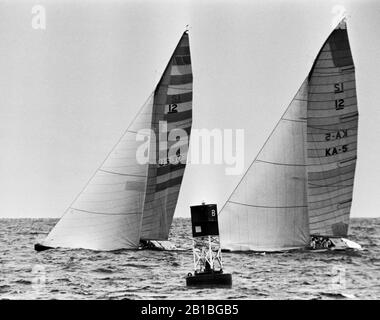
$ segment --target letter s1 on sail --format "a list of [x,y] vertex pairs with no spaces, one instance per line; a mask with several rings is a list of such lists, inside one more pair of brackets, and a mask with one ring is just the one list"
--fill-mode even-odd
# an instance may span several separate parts
[[[86,186],[40,246],[45,247],[83,248],[97,250],[137,249],[141,238],[148,239],[162,239],[167,240],[184,172],[189,138],[177,134],[174,140],[180,151],[181,162],[160,163],[156,160],[163,152],[168,157],[168,149],[172,146],[170,139],[164,151],[159,149],[159,134],[165,134],[165,140],[169,132],[159,133],[159,121],[167,121],[167,131],[181,128],[190,134],[192,119],[192,78],[188,34],[184,32],[173,54],[157,87],[125,133],[103,163],[95,173]],[[136,158],[136,151],[142,142],[136,140],[137,132],[143,129],[146,133],[150,146],[149,159],[155,162],[141,164]]]
[[357,154],[358,114],[355,78],[355,71],[344,19],[330,35],[318,55],[309,76],[307,123],[307,144],[308,198],[310,233],[328,236],[346,236],[348,230]]
[[219,215],[221,243],[223,249],[234,251],[277,251],[293,249],[306,246],[309,240],[308,226],[306,184],[305,153],[306,117],[307,81],[305,81],[257,156],[232,194]]

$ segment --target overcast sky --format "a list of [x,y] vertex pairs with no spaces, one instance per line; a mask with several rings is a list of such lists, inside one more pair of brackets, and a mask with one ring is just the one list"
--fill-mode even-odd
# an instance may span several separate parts
[[[352,217],[380,217],[380,124],[380,36],[380,0],[339,1],[116,1],[0,1],[0,217],[60,217],[119,138],[139,108],[154,88],[186,25],[190,25],[190,42],[194,77],[193,128],[218,128],[245,129],[245,169],[249,165],[308,73],[320,48],[333,28],[334,14],[332,10],[335,5],[345,6],[348,16],[348,30],[356,71],[359,117],[359,149],[352,212]],[[225,165],[194,165],[187,168],[175,216],[189,217],[189,206],[204,201],[218,204],[220,209],[242,176],[225,176]],[[31,27],[32,7],[36,4],[45,5],[47,15],[46,30],[35,30]]]

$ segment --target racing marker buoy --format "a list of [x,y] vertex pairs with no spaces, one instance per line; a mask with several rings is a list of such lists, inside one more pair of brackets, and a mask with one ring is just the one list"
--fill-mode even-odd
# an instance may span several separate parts
[[186,278],[186,282],[187,286],[206,287],[232,287],[232,278],[231,274],[224,273],[221,254],[217,213],[217,208],[216,204],[209,204],[201,203],[203,205],[191,206],[192,235],[193,237],[193,251],[194,273],[189,273]]

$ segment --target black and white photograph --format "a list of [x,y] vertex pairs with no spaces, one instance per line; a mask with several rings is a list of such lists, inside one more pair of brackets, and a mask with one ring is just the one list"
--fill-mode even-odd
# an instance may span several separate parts
[[[195,301],[190,309],[159,308],[147,303],[137,311],[141,315],[167,319],[187,313],[209,315],[238,315],[239,307],[234,301],[255,300],[380,300],[380,36],[380,2],[376,0],[235,0],[18,0],[0,0],[0,300],[76,300]],[[219,308],[201,307],[198,301],[223,301]]]

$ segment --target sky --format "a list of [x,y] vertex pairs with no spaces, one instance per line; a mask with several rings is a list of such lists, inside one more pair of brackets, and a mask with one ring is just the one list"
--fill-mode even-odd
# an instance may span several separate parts
[[[193,99],[193,129],[212,128],[245,129],[244,168],[248,167],[307,75],[320,48],[332,30],[340,8],[344,8],[348,18],[348,31],[356,72],[359,119],[358,158],[351,217],[379,217],[380,145],[380,89],[380,2],[375,0],[335,1],[331,0],[307,1],[286,0],[188,1],[173,0],[149,1],[0,1],[0,217],[60,217],[71,203],[120,137],[140,107],[154,89],[186,25],[189,25],[189,32],[194,80]],[[216,203],[220,209],[243,175],[225,175],[226,165],[191,165],[187,167],[175,215],[177,217],[190,217],[189,206],[205,202]],[[46,8],[46,26],[44,30],[32,28],[32,7],[38,3]]]

